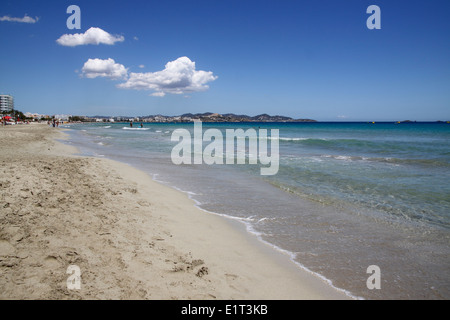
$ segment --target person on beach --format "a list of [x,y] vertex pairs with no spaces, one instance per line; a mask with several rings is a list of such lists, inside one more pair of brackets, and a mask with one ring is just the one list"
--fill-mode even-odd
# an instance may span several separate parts
[[130,127],[133,127],[133,123],[131,121],[130,123]]
[[140,124],[141,128],[143,128],[143,123]]

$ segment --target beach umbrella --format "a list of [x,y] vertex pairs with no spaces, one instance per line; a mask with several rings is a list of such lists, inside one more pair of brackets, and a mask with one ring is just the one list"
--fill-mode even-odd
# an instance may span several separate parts
[[12,119],[11,118],[10,116],[6,116],[4,117],[3,118],[3,119],[8,120]]

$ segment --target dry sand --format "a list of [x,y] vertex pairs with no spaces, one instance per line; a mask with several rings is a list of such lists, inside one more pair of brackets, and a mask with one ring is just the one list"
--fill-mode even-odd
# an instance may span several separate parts
[[[35,124],[0,127],[0,299],[285,299],[348,299],[343,293],[335,290],[318,278],[294,266],[287,257],[260,243],[227,219],[199,210],[185,194],[155,182],[145,173],[127,165],[109,160],[75,156],[76,149],[54,140],[64,138],[63,130]],[[69,276],[66,272],[69,265],[79,266],[81,273],[81,290],[69,290],[66,281]]]

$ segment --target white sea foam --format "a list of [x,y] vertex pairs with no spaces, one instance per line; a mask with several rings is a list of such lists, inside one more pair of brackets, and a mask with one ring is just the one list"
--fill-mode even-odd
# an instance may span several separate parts
[[280,137],[279,140],[284,141],[300,141],[309,140],[309,138],[292,138],[284,137]]
[[368,158],[366,158],[355,156],[337,155],[322,155],[319,157],[324,158],[329,158],[337,160],[349,161],[362,160],[368,160]]
[[308,140],[311,138],[294,137],[293,138],[287,137],[268,137],[268,139],[272,140],[289,141],[299,141]]
[[260,223],[264,221],[269,220],[270,221],[275,219],[276,218],[271,218],[265,217],[260,219],[255,223]]
[[313,140],[317,140],[328,141],[328,139],[322,138],[315,138],[297,137],[269,137],[268,139],[272,140],[289,141],[302,141]]
[[145,131],[150,129],[148,128],[136,128],[126,127],[121,128],[124,130],[140,130]]

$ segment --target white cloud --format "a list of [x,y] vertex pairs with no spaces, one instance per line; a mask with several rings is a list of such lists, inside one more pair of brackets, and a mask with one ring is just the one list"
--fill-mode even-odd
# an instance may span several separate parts
[[[105,60],[99,59],[90,59],[86,61],[82,69],[82,76],[86,78],[93,78],[102,77],[119,80],[127,80],[117,85],[118,88],[126,89],[145,90],[150,90],[154,92],[150,96],[163,97],[167,94],[183,94],[204,91],[210,88],[207,83],[215,80],[219,78],[209,71],[196,70],[195,63],[186,57],[181,57],[173,61],[167,63],[164,70],[155,72],[143,73],[132,73],[128,74],[128,69],[121,64],[117,63],[111,58]],[[144,68],[144,65],[139,65],[140,68]]]
[[163,92],[155,92],[150,95],[154,96],[159,97],[164,97],[166,94]]
[[145,68],[145,65],[141,64],[140,66],[139,64],[139,68]]
[[123,79],[127,78],[128,73],[128,69],[127,69],[121,64],[116,63],[113,59],[110,58],[105,60],[99,59],[89,59],[84,65],[82,69],[82,75],[87,78],[91,78],[104,77],[112,79]]
[[117,35],[112,35],[105,31],[99,28],[92,27],[84,33],[74,34],[65,34],[55,41],[59,44],[63,46],[68,46],[72,47],[75,46],[92,44],[96,45],[103,44],[112,45],[118,42],[123,42],[125,37]]
[[18,22],[23,23],[34,23],[38,22],[39,18],[37,17],[34,18],[30,17],[26,14],[25,14],[23,18],[21,18],[6,16],[0,17],[0,21]]
[[175,94],[180,94],[203,91],[207,90],[209,86],[205,84],[215,80],[219,77],[213,75],[211,71],[196,70],[195,63],[191,61],[188,57],[181,57],[173,61],[168,62],[165,66],[165,69],[161,71],[146,73],[130,73],[128,80],[124,83],[118,85],[119,88],[141,90],[150,90],[154,91],[153,96],[159,96],[161,97],[168,93]]

